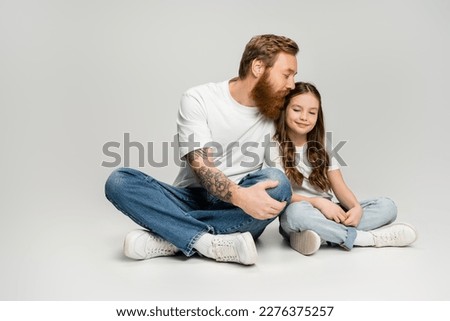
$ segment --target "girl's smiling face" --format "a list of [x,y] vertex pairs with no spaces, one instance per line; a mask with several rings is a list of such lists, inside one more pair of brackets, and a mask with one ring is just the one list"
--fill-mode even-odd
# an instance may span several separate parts
[[286,118],[287,132],[290,138],[296,146],[301,146],[307,142],[307,134],[315,127],[318,117],[319,107],[319,101],[312,93],[308,92],[292,97],[288,105],[286,111]]

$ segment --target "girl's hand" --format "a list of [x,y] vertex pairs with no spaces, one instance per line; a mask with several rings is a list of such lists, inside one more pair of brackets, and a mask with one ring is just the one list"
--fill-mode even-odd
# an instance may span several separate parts
[[347,217],[343,223],[344,225],[349,226],[355,227],[359,225],[363,212],[362,207],[359,205],[356,206],[352,208],[346,213]]
[[337,223],[343,223],[347,218],[347,216],[345,212],[340,206],[329,200],[324,198],[319,197],[315,197],[310,200],[311,204],[319,210],[326,218],[330,220],[334,220]]

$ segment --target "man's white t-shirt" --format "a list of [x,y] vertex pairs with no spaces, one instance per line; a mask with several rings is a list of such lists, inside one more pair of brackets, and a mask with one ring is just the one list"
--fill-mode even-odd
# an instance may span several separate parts
[[[296,169],[302,173],[304,178],[301,187],[294,183],[292,187],[294,194],[299,194],[308,197],[323,197],[331,200],[333,196],[330,191],[322,191],[312,186],[308,179],[312,171],[311,166],[307,158],[306,151],[306,144],[300,147],[296,147]],[[279,145],[276,141],[266,151],[264,167],[274,167],[279,169],[284,172],[284,168],[282,164],[282,157],[280,156]],[[330,158],[330,166],[328,167],[328,171],[340,169],[339,164],[335,158]]]
[[[179,153],[181,159],[194,150],[206,147],[212,147],[214,151],[214,166],[221,171],[232,181],[238,183],[244,176],[261,168],[264,161],[264,150],[274,133],[274,121],[263,116],[257,107],[248,107],[240,104],[232,98],[229,89],[229,80],[218,83],[210,83],[191,88],[183,94],[177,120]],[[187,163],[180,170],[174,182],[174,186],[185,187],[200,186],[197,177]]]

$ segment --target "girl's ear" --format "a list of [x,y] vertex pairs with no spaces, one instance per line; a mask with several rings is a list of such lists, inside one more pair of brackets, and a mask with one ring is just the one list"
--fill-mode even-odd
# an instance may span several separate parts
[[258,78],[263,75],[265,70],[265,66],[262,60],[258,59],[254,59],[252,62],[251,68],[251,72],[254,77],[257,78]]

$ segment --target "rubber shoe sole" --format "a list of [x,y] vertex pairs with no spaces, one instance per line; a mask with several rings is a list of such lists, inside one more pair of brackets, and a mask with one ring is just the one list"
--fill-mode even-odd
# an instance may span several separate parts
[[290,245],[293,249],[306,256],[314,254],[321,246],[321,240],[318,234],[311,230],[306,230],[301,232],[291,232],[289,235]]

